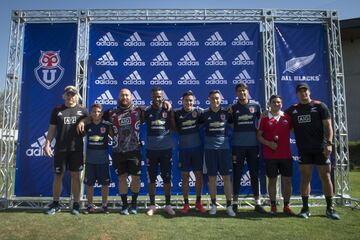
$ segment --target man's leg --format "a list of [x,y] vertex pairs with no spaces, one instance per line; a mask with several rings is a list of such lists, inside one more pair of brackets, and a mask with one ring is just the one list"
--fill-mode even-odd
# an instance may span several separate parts
[[310,216],[308,204],[308,201],[311,189],[310,187],[310,183],[312,175],[314,165],[312,164],[301,164],[299,165],[300,175],[300,190],[302,198],[303,206],[299,215],[299,216],[303,218],[307,218]]
[[62,181],[64,174],[64,172],[60,172],[62,173],[56,173],[54,174],[53,187],[53,201],[58,202],[59,202],[60,197],[62,190]]
[[88,206],[92,205],[93,203],[94,187],[89,185],[86,185],[86,193],[88,204]]
[[124,215],[128,215],[128,199],[127,201],[128,187],[127,179],[128,175],[127,172],[125,172],[118,176],[118,181],[119,191],[122,202],[122,208],[120,213]]
[[156,184],[156,180],[158,172],[158,161],[157,157],[153,152],[148,150],[147,153],[147,161],[146,159],[147,165],[147,169],[149,181],[148,186],[148,192],[150,200],[150,204],[149,209],[147,212],[148,215],[151,216],[155,213],[156,209],[155,202]]
[[132,194],[131,207],[131,213],[136,214],[137,212],[137,200],[140,189],[141,179],[140,181],[140,176],[136,175],[132,175],[131,190]]
[[72,171],[70,172],[71,178],[71,185],[72,193],[74,198],[74,202],[77,203],[81,202],[80,201],[81,185],[80,176],[80,172],[76,172]]
[[180,210],[182,214],[183,213],[187,213],[189,210],[190,209],[189,204],[189,198],[188,200],[189,192],[189,172],[183,171],[181,172],[182,180],[182,189],[184,201],[184,205],[182,209]]
[[242,149],[235,147],[233,149],[233,154],[232,158],[233,162],[233,209],[236,213],[238,206],[238,198],[240,191],[240,186],[245,158],[245,153]]
[[163,180],[164,184],[165,203],[165,207],[164,209],[167,213],[171,215],[175,215],[175,211],[172,209],[171,202],[171,189],[172,169],[172,151],[171,149],[169,150],[165,150],[160,152],[158,158],[159,156],[160,162],[160,168],[161,176]]
[[216,197],[217,193],[216,184],[216,176],[209,176],[208,179],[208,186],[211,200],[211,204],[216,206]]

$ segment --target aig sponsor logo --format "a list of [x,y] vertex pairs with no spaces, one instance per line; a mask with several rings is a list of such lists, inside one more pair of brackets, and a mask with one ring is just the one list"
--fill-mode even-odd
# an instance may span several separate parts
[[141,47],[145,46],[145,42],[143,42],[141,38],[137,32],[135,32],[122,44],[126,47]]
[[[48,132],[46,132],[34,142],[31,144],[29,148],[25,151],[26,156],[31,157],[38,157],[45,156],[43,149],[45,145],[46,139]],[[52,156],[54,153],[54,148],[56,141],[54,138],[50,144]]]
[[110,47],[113,46],[118,46],[118,41],[117,43],[110,32],[108,32],[100,38],[96,43],[96,45],[101,47],[104,46]]
[[242,51],[232,62],[232,65],[254,65],[254,61],[252,61],[246,51]]
[[199,46],[199,42],[196,40],[191,32],[187,32],[179,41],[177,44],[179,46],[187,46],[194,47]]
[[95,101],[95,103],[99,104],[110,105],[116,105],[117,103],[118,102],[114,99],[109,90],[107,90],[99,96]]
[[245,31],[242,32],[233,40],[231,44],[234,46],[250,46],[254,45],[253,41],[251,41]]
[[118,64],[118,63],[113,57],[110,51],[107,52],[99,58],[98,59],[95,63],[96,65],[107,66],[117,66]]
[[218,85],[221,84],[219,85],[227,84],[227,79],[226,81],[219,70],[216,70],[213,74],[212,73],[205,82],[206,85],[216,85],[214,84]]
[[298,123],[307,123],[311,122],[311,115],[300,115],[297,117]]
[[165,72],[165,70],[164,72],[163,70],[154,77],[153,78],[150,82],[151,85],[172,85],[172,81],[170,80]]
[[181,58],[180,59],[177,63],[179,66],[199,66],[199,60],[198,62],[190,50],[189,52],[188,52]]
[[227,64],[227,63],[223,58],[217,50],[216,52],[207,59],[207,61],[205,61],[205,65],[210,66],[208,65],[212,66],[214,65],[221,66],[226,66]]
[[143,80],[142,79],[140,75],[137,70],[136,70],[127,77],[126,78],[123,82],[124,85],[145,85],[145,81]]
[[233,81],[233,84],[245,83],[246,84],[255,84],[255,80],[251,78],[251,77],[247,71],[245,70],[244,70],[238,74]]
[[164,32],[162,32],[156,36],[150,44],[150,46],[154,46],[159,47],[157,46],[164,47],[172,46],[172,42],[170,42]]
[[110,71],[111,70],[106,70],[104,73],[95,80],[95,84],[98,85],[117,85],[118,82],[114,78]]
[[206,46],[226,46],[226,42],[223,39],[219,33],[220,32],[216,32],[210,36],[204,44]]

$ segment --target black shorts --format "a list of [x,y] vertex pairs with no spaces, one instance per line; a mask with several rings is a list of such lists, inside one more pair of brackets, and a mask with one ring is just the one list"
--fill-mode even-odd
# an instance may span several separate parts
[[119,176],[124,174],[127,173],[134,176],[140,176],[141,174],[141,159],[142,159],[140,151],[131,151],[127,152],[113,152],[112,154],[112,158],[113,166],[115,169],[116,174]]
[[265,163],[266,175],[270,178],[274,178],[278,176],[278,174],[285,177],[292,177],[293,175],[293,163],[292,159],[264,159]]
[[324,156],[323,152],[321,151],[318,152],[310,153],[299,152],[299,164],[304,164],[321,165],[330,165],[331,163],[330,159]]
[[171,182],[172,172],[172,149],[167,149],[169,150],[147,150],[147,165],[148,179],[150,183],[155,183],[157,178],[158,172],[158,165],[160,165],[160,169],[161,177],[163,181],[164,184],[169,183]]
[[69,151],[67,152],[55,152],[54,155],[54,169],[56,174],[62,174],[66,169],[73,172],[79,172],[83,170],[83,166],[84,162],[83,157],[83,152],[81,151]]
[[97,183],[101,185],[108,186],[110,183],[110,176],[109,165],[108,163],[104,164],[96,164],[86,163],[85,170],[85,174],[84,183],[88,186],[94,186],[96,181],[97,181]]

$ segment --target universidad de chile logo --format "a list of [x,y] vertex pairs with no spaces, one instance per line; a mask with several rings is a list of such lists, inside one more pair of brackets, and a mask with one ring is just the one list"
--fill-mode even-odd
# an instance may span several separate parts
[[55,86],[61,79],[62,78],[64,73],[64,69],[60,64],[61,60],[60,55],[60,50],[58,51],[40,51],[41,55],[39,59],[39,66],[36,68],[34,70],[35,75],[39,83],[43,86],[48,90]]

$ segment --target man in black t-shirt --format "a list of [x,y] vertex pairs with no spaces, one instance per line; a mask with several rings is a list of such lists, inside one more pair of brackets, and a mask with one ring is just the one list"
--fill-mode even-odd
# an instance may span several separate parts
[[[72,214],[77,215],[79,214],[80,204],[79,206],[81,185],[80,180],[80,173],[83,168],[83,136],[77,133],[76,128],[79,121],[88,115],[87,111],[78,104],[78,90],[73,86],[67,86],[64,90],[64,104],[58,106],[54,108],[51,114],[50,124],[44,148],[44,152],[46,156],[50,157],[54,156],[54,170],[55,170],[53,186],[53,201],[46,212],[47,214],[52,215],[61,210],[60,209],[59,199],[62,189],[62,180],[66,169],[70,170],[71,180],[71,187],[74,200]],[[54,137],[56,138],[56,143],[54,153],[53,155],[50,144]]]
[[308,199],[310,192],[310,182],[314,165],[316,165],[322,184],[322,188],[326,199],[327,205],[326,216],[332,219],[340,219],[339,215],[337,214],[332,205],[333,187],[331,179],[331,162],[329,158],[332,151],[332,145],[333,133],[330,112],[327,106],[323,102],[312,100],[310,97],[310,88],[306,83],[302,83],[296,86],[296,93],[299,100],[299,103],[293,105],[285,111],[292,119],[296,142],[300,157],[299,164],[301,178],[300,187],[302,197],[303,205],[299,216],[303,218],[308,218],[310,215],[308,204]]

